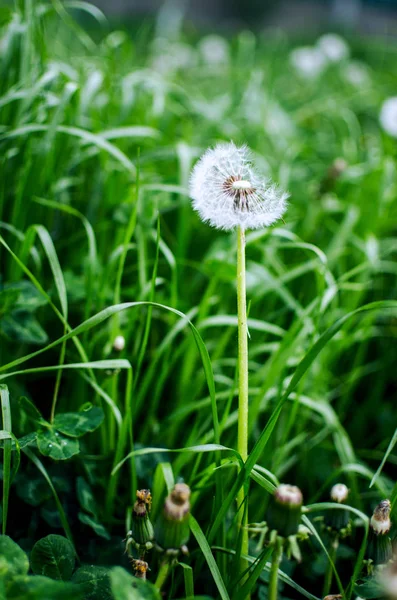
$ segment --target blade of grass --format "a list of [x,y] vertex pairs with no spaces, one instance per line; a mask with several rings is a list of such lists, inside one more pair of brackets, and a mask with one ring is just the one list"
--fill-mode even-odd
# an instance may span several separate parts
[[212,575],[222,600],[230,600],[227,590],[207,540],[201,528],[195,518],[190,514],[189,522],[190,528],[204,556]]

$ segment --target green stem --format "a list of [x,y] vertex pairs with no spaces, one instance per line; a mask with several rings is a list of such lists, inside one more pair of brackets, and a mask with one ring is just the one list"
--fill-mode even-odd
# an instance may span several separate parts
[[337,551],[339,544],[339,537],[337,534],[332,540],[329,551],[329,559],[325,576],[324,582],[323,593],[323,597],[327,596],[330,592],[332,582],[333,578],[333,567],[335,563]]
[[168,561],[161,563],[158,573],[154,586],[160,590],[162,590],[161,589],[165,582],[169,574],[170,570],[170,563]]
[[277,600],[278,594],[278,578],[279,566],[281,562],[283,551],[283,538],[278,536],[276,539],[273,551],[271,565],[269,583],[268,600]]
[[[237,298],[238,320],[238,388],[239,392],[238,411],[238,451],[243,461],[246,462],[248,455],[248,340],[246,296],[245,240],[245,232],[243,228],[239,226],[238,230],[237,247]],[[247,556],[249,553],[249,545],[247,525],[248,523],[248,510],[244,508],[245,491],[243,486],[239,492],[237,498],[239,509],[239,526],[243,528],[242,533],[241,554]],[[240,572],[246,571],[249,566],[246,559],[241,559],[240,564]],[[241,577],[241,585],[243,585],[246,577]]]

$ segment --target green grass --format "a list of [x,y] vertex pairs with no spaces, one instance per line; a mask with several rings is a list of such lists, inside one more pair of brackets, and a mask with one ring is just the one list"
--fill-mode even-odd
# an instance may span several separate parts
[[[380,500],[390,497],[396,506],[395,364],[397,357],[396,143],[379,128],[378,114],[384,99],[395,94],[397,46],[351,38],[352,55],[366,65],[368,79],[357,87],[345,80],[343,63],[331,67],[316,81],[299,78],[288,61],[292,42],[282,34],[257,35],[244,31],[229,41],[230,60],[227,66],[208,65],[199,55],[196,34],[181,38],[198,56],[195,65],[162,73],[153,68],[155,27],[149,22],[115,32],[97,10],[83,3],[42,3],[24,0],[12,12],[3,7],[0,91],[0,371],[3,424],[3,531],[28,552],[38,539],[52,532],[68,537],[82,564],[130,567],[123,543],[137,486],[152,488],[154,521],[173,482],[184,480],[192,489],[190,557],[183,557],[164,587],[172,598],[205,596],[239,599],[251,592],[255,599],[266,596],[271,551],[259,541],[264,527],[251,525],[248,581],[241,589],[237,585],[241,545],[235,499],[241,487],[248,493],[250,525],[264,522],[271,492],[280,481],[300,486],[307,509],[303,520],[313,533],[301,545],[302,563],[284,558],[280,573],[280,593],[285,598],[321,597],[330,540],[317,517],[327,511],[331,485],[342,480],[350,489],[348,508],[353,516],[353,534],[341,542],[331,591],[346,590],[349,598],[360,575],[369,515]],[[188,177],[194,162],[208,146],[227,140],[249,144],[263,170],[291,194],[284,224],[247,234],[247,288],[249,319],[249,457],[243,469],[237,451],[237,398],[236,235],[210,229],[193,212],[188,195]],[[61,413],[85,414],[84,436],[75,438],[58,429]],[[348,166],[337,179],[328,174],[335,159],[343,156]],[[118,598],[117,583],[131,581],[117,569],[111,574],[113,597]],[[100,426],[93,424],[89,403],[103,410]],[[126,338],[125,350],[116,352],[112,342],[119,333]],[[151,582],[156,580],[158,559],[149,554]],[[80,480],[85,480],[91,500],[84,502]]]

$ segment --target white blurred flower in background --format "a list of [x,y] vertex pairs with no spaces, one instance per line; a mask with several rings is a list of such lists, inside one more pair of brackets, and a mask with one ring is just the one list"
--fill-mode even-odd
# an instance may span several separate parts
[[316,47],[305,46],[293,49],[290,54],[290,62],[299,74],[307,78],[316,78],[324,71],[327,61],[324,55],[320,49]]
[[379,118],[381,125],[385,132],[394,137],[397,137],[397,96],[386,99],[381,107],[380,116]]
[[349,61],[344,68],[342,75],[347,82],[352,85],[358,87],[369,84],[371,79],[369,73],[367,66],[363,63],[359,61]]
[[345,40],[340,36],[336,34],[329,33],[323,35],[319,38],[317,42],[317,46],[327,59],[331,62],[339,62],[349,57],[350,52],[349,47]]
[[176,71],[190,68],[196,66],[197,62],[197,55],[195,50],[189,45],[182,42],[171,42],[163,38],[157,38],[155,41],[153,51],[152,68],[162,74],[172,73]]
[[228,42],[221,36],[212,34],[214,35],[207,35],[200,40],[198,47],[199,52],[205,64],[214,66],[227,65],[230,59],[230,54]]

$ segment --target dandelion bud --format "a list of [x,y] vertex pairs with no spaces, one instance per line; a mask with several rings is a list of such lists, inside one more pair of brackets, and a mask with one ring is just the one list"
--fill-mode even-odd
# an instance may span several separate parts
[[391,504],[389,500],[382,500],[377,506],[374,511],[370,521],[370,527],[367,550],[367,558],[372,559],[375,565],[387,563],[392,557],[392,546],[389,534],[391,527],[390,514],[391,508]]
[[270,529],[277,531],[279,535],[285,538],[289,536],[294,535],[298,532],[301,514],[301,509],[303,501],[303,497],[299,488],[291,485],[281,484],[275,491],[269,506],[267,516],[267,522]]
[[[345,510],[335,508],[326,512],[325,521],[328,527],[338,532],[346,528],[349,523],[349,513]],[[345,484],[339,483],[333,486],[330,493],[331,500],[336,503],[343,504],[347,501],[349,490]]]
[[122,335],[118,335],[114,340],[113,345],[113,349],[120,352],[125,348],[125,339]]
[[170,495],[166,498],[163,510],[156,525],[155,534],[156,541],[160,548],[166,551],[170,554],[174,553],[176,554],[181,550],[185,551],[185,546],[189,539],[190,532],[189,527],[190,501],[190,489],[185,483],[176,484]]
[[149,517],[149,514],[151,506],[151,497],[150,490],[145,489],[141,490],[138,490],[136,494],[137,499],[134,505],[132,513],[132,527],[130,536],[138,550],[148,550],[152,548],[152,541],[154,537],[154,529]]
[[271,225],[276,221],[281,218],[286,209],[286,200],[288,195],[277,188],[268,178],[259,176],[253,168],[249,150],[246,146],[237,147],[233,142],[224,144],[219,144],[213,149],[209,149],[201,158],[193,169],[190,182],[190,195],[193,200],[193,207],[199,214],[202,220],[219,229],[230,230],[239,227],[246,229],[255,229]]
[[134,570],[134,574],[136,578],[146,580],[146,576],[148,569],[149,571],[149,566],[147,562],[143,561],[144,560],[133,559],[132,561],[132,565]]

